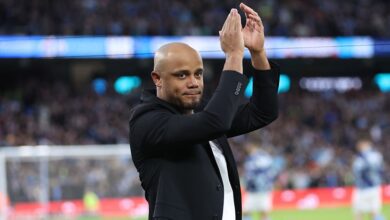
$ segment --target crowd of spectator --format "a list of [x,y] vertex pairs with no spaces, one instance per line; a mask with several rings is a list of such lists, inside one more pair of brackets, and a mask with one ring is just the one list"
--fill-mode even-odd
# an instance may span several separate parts
[[22,93],[25,95],[19,99],[9,99],[0,97],[0,146],[41,145],[97,144],[128,143],[128,126],[126,122],[128,119],[128,107],[125,100],[111,88],[107,92],[104,96],[99,95],[90,87],[76,94],[74,90],[64,84],[59,82],[52,85],[48,82],[33,80],[24,84],[17,93]]
[[[390,95],[384,93],[364,91],[344,93],[313,93],[291,92],[280,96],[280,108],[279,118],[270,126],[252,133],[246,136],[233,139],[232,142],[235,146],[237,159],[239,164],[243,162],[245,155],[239,146],[245,146],[249,142],[254,142],[274,155],[275,159],[285,168],[280,174],[276,184],[276,188],[292,188],[331,187],[352,185],[354,180],[351,165],[356,153],[355,143],[359,137],[369,136],[377,150],[382,153],[384,158],[390,158],[390,139],[387,135],[390,131],[390,118],[388,114],[390,110]],[[390,184],[390,163],[385,164],[384,181]]]
[[[351,166],[355,140],[364,132],[369,134],[378,150],[382,152],[385,158],[390,158],[390,151],[385,149],[390,146],[388,134],[390,129],[390,94],[377,91],[359,91],[344,93],[329,92],[317,93],[294,91],[280,94],[280,108],[279,118],[271,125],[258,131],[230,139],[240,171],[246,155],[246,143],[252,142],[271,153],[284,169],[277,178],[276,189],[290,189],[314,187],[330,187],[351,185],[353,181]],[[111,144],[128,143],[128,125],[129,109],[138,95],[138,91],[125,95],[119,95],[110,88],[101,96],[88,86],[80,90],[76,90],[64,82],[45,83],[41,80],[31,80],[16,92],[10,92],[0,98],[0,146],[37,145],[56,145]],[[67,158],[50,162],[50,199],[55,200],[81,198],[86,189],[93,190],[99,197],[112,197],[142,195],[142,191],[139,187],[137,174],[128,155],[123,157],[98,159],[94,158],[85,159]],[[39,181],[39,162],[19,160],[9,160],[7,165],[8,187],[12,201],[37,201],[41,189]],[[390,183],[390,172],[385,172],[385,182]],[[388,162],[385,170],[390,170]]]
[[[191,1],[169,0],[150,0],[146,1],[124,0],[82,0],[78,1],[42,0],[19,1],[9,0],[0,0],[0,34],[45,35],[217,35],[230,8],[238,6],[239,1],[229,0],[203,0]],[[345,1],[330,0],[326,1],[318,0],[266,0],[262,1],[248,0],[242,0],[255,9],[261,16],[266,29],[266,34],[272,36],[339,36],[368,35],[378,37],[390,37],[390,5],[387,0],[367,0]]]

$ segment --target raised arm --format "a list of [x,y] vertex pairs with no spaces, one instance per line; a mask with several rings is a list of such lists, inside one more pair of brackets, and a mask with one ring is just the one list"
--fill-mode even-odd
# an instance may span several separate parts
[[241,2],[240,9],[245,13],[246,19],[246,24],[242,31],[245,46],[250,51],[252,64],[254,69],[253,74],[253,93],[249,102],[240,106],[237,112],[231,127],[227,135],[230,137],[247,133],[265,126],[269,124],[277,118],[278,112],[277,93],[279,81],[279,69],[278,65],[269,63],[264,46],[265,37],[264,34],[264,28],[260,17],[257,12]]

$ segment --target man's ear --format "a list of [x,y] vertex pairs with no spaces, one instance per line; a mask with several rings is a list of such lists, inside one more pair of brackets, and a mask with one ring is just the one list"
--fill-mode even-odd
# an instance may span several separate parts
[[161,87],[161,78],[160,74],[154,71],[151,73],[151,75],[152,79],[156,87]]

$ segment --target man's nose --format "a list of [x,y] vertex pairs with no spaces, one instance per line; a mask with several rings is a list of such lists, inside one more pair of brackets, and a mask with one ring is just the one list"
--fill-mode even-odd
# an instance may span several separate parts
[[188,87],[192,88],[196,88],[199,87],[199,79],[198,79],[194,76],[192,76],[187,79],[189,79],[188,82]]

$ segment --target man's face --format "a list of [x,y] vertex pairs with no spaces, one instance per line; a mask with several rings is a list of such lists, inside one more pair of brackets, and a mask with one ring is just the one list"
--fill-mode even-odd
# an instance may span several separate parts
[[198,53],[191,51],[186,51],[188,52],[170,54],[166,59],[164,64],[164,68],[158,73],[159,77],[156,84],[158,90],[160,90],[160,95],[162,99],[177,106],[187,112],[193,110],[200,102],[202,96],[204,84],[203,83],[203,63]]
[[363,140],[365,139],[358,141],[357,145],[357,149],[362,152],[371,148],[371,142],[368,140]]

